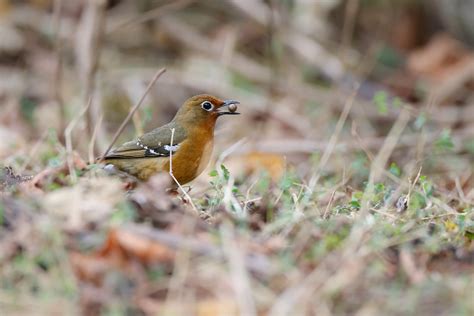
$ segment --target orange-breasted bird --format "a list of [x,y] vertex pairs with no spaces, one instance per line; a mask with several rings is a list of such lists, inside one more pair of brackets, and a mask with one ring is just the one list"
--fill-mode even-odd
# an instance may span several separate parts
[[132,141],[127,142],[116,148],[104,157],[104,161],[108,166],[112,165],[116,168],[141,180],[145,181],[158,172],[170,172],[170,157],[172,157],[172,173],[180,184],[184,184],[193,180],[206,168],[212,153],[216,120],[222,115],[236,115],[238,101],[232,100],[223,100],[211,95],[203,94],[194,96],[185,101],[176,114],[172,121],[145,134]]

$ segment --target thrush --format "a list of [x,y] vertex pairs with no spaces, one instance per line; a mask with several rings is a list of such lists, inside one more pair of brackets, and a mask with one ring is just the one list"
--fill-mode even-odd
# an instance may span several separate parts
[[213,149],[215,124],[218,118],[225,115],[236,115],[241,113],[236,112],[238,101],[232,100],[223,100],[211,95],[203,94],[194,96],[185,101],[176,114],[172,121],[145,134],[134,140],[125,143],[112,150],[104,158],[105,163],[133,176],[142,181],[146,181],[155,174],[161,172],[170,172],[170,166],[173,175],[180,184],[188,183],[197,177],[208,165]]

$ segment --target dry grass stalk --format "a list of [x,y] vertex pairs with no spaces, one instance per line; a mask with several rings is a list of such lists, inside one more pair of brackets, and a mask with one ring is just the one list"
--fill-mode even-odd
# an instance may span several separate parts
[[235,297],[242,315],[255,316],[257,315],[257,311],[253,297],[253,294],[251,282],[251,277],[245,265],[245,257],[240,246],[236,242],[236,238],[234,229],[232,225],[230,223],[222,225],[220,231],[223,243],[223,251],[227,258],[227,261],[229,265],[232,280],[232,286],[234,287]]
[[75,172],[74,165],[73,155],[72,136],[72,132],[75,127],[79,121],[88,111],[93,101],[91,97],[80,113],[74,117],[65,129],[64,134],[66,146],[66,157],[70,176],[73,183],[77,182],[77,176]]
[[55,38],[56,36],[55,45],[56,63],[55,68],[54,77],[52,81],[53,86],[52,86],[54,98],[59,110],[60,117],[60,121],[59,126],[60,126],[59,135],[63,135],[63,130],[66,124],[66,111],[63,98],[62,97],[62,81],[63,77],[62,70],[63,64],[62,51],[63,45],[61,37],[61,24],[62,4],[62,0],[54,0],[53,17],[53,27],[55,31]]
[[353,105],[357,94],[358,88],[356,88],[352,94],[348,99],[336,125],[335,131],[333,133],[326,148],[319,164],[314,174],[310,180],[308,186],[312,193],[319,180],[320,174],[323,169],[326,165],[333,152],[338,140],[339,136],[346,121],[350,111]]
[[[105,22],[107,1],[103,0],[86,0],[86,4],[81,16],[76,37],[76,43],[75,52],[80,80],[82,87],[84,100],[90,99],[94,93],[96,81],[95,78],[99,63],[100,54]],[[91,138],[99,111],[95,104],[91,104],[93,105],[87,110],[86,123],[89,140]]]
[[155,83],[166,70],[167,69],[163,68],[159,70],[158,70],[148,85],[144,93],[140,99],[131,109],[127,116],[122,123],[114,135],[108,147],[101,157],[99,161],[103,161],[104,158],[109,152],[110,151],[120,135],[123,131],[125,127],[143,102],[148,94]]

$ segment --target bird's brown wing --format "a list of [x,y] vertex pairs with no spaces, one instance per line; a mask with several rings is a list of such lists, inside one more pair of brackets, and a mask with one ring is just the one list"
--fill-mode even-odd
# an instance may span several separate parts
[[[167,124],[141,136],[136,140],[125,143],[111,151],[105,158],[105,160],[110,159],[125,159],[140,158],[163,157],[169,157],[172,151],[173,155],[179,148],[181,142],[185,140],[186,136],[185,132],[180,128],[170,124]],[[172,128],[175,129],[172,140]],[[173,141],[171,146],[171,140]]]

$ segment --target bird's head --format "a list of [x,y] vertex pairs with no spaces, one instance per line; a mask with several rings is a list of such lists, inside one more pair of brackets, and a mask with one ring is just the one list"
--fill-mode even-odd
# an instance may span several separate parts
[[225,115],[237,115],[241,113],[236,112],[238,101],[232,100],[223,100],[211,95],[203,94],[194,96],[185,101],[185,102],[178,111],[174,119],[183,124],[191,124],[197,126],[205,125],[206,126],[213,127],[218,117]]

